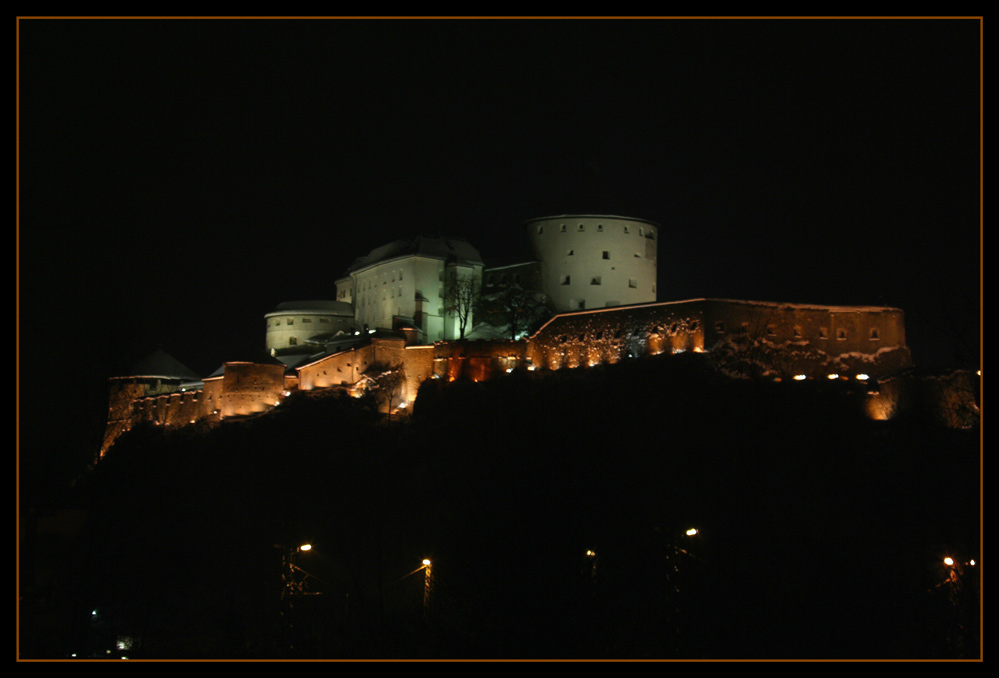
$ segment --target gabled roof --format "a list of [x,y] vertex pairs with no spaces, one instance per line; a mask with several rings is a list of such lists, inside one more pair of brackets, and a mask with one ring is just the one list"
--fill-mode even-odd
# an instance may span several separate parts
[[190,381],[196,381],[200,379],[198,375],[161,349],[157,349],[132,366],[124,377],[135,378],[139,377],[154,378],[180,379]]
[[398,258],[409,256],[419,256],[438,259],[465,265],[482,264],[481,256],[477,249],[463,239],[423,235],[412,238],[398,240],[374,249],[366,256],[356,259],[347,271],[348,274],[355,273],[376,264]]

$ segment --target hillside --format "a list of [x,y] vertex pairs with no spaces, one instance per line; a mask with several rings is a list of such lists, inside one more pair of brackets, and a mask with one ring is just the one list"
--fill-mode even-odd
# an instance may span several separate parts
[[[428,381],[405,421],[385,421],[365,399],[297,394],[271,414],[209,429],[135,429],[76,487],[87,518],[85,535],[75,541],[63,585],[78,598],[77,643],[94,652],[127,636],[133,657],[777,658],[912,658],[977,656],[975,568],[948,582],[942,556],[978,557],[978,431],[950,431],[915,418],[870,422],[847,384],[734,382],[711,371],[702,355],[686,354],[555,373],[514,373],[487,383]],[[308,596],[282,597],[282,556],[306,541],[314,548],[294,556]],[[56,652],[56,640],[36,641],[38,653]],[[419,563],[432,561],[430,577]]]

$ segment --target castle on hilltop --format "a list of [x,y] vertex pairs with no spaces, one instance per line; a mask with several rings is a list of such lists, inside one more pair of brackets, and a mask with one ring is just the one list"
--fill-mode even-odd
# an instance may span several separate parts
[[126,375],[112,378],[108,426],[101,457],[123,432],[142,421],[171,427],[257,414],[274,408],[294,392],[340,389],[357,396],[371,389],[387,395],[381,407],[389,412],[407,409],[424,380],[468,378],[479,381],[513,370],[551,370],[590,366],[663,353],[710,352],[731,358],[725,365],[742,376],[784,379],[878,379],[911,366],[905,339],[904,314],[900,309],[874,306],[832,306],[719,299],[659,301],[657,287],[658,224],[641,219],[602,215],[562,215],[529,220],[524,226],[534,254],[532,260],[488,269],[477,249],[462,239],[422,235],[386,244],[355,260],[335,285],[335,299],[284,302],[265,315],[264,344],[270,359],[226,362],[210,375],[200,378],[160,351]]

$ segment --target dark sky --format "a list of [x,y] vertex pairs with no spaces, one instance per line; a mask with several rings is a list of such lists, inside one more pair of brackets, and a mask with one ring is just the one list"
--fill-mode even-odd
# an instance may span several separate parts
[[28,374],[77,379],[65,366],[84,358],[87,378],[160,345],[201,375],[263,346],[263,316],[282,300],[334,298],[334,282],[355,257],[398,237],[436,232],[468,238],[491,266],[527,258],[522,223],[529,218],[564,213],[605,213],[639,217],[661,223],[658,288],[660,301],[709,296],[777,301],[889,305],[904,308],[917,364],[947,364],[952,330],[977,338],[980,303],[980,21],[957,20],[20,20],[19,32],[19,315],[22,410],[32,406]]

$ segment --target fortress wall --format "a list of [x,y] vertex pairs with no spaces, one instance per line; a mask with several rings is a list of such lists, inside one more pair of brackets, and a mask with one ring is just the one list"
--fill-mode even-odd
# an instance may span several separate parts
[[406,347],[403,353],[403,361],[402,365],[405,381],[405,400],[410,403],[416,400],[418,389],[423,382],[434,375],[434,346],[428,346],[412,346]]
[[280,402],[284,388],[284,375],[285,367],[280,365],[234,362],[225,364],[222,381],[221,416],[226,417],[247,415],[265,411]]
[[527,347],[526,342],[509,340],[487,341],[475,341],[464,340],[435,344],[433,373],[439,377],[452,381],[461,378],[467,378],[476,381],[486,380],[517,366],[526,359]]
[[350,385],[356,383],[368,367],[375,362],[373,345],[369,345],[356,349],[350,349],[323,358],[313,363],[297,367],[298,379],[298,389],[305,391],[342,385]]
[[559,315],[554,318],[531,337],[528,343],[527,356],[536,367],[554,369],[592,365],[605,362],[615,363],[624,358],[665,352],[700,351],[704,346],[702,308],[699,302],[679,302],[672,304],[652,304]]

